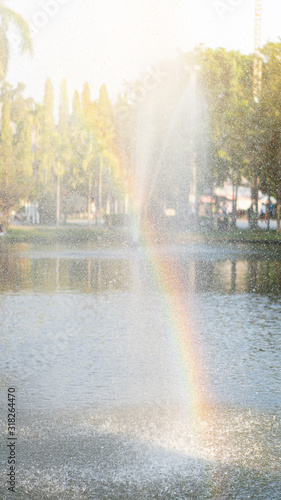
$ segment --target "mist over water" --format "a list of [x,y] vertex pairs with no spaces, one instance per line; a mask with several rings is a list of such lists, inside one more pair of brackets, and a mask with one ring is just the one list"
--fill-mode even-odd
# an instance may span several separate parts
[[[131,147],[134,152],[133,186],[130,203],[132,210],[132,240],[140,245],[112,245],[105,249],[96,244],[68,246],[1,245],[0,294],[1,340],[0,363],[1,407],[5,409],[7,386],[15,386],[17,393],[17,496],[23,499],[168,499],[221,500],[249,498],[279,500],[281,495],[280,433],[280,323],[281,301],[280,276],[280,249],[234,245],[228,246],[189,242],[185,244],[164,244],[161,235],[170,229],[189,230],[196,226],[196,201],[199,192],[208,186],[208,116],[195,67],[169,63],[162,72],[162,80],[145,90],[135,108]],[[7,458],[4,450],[0,463],[2,478],[6,474]],[[1,414],[1,431],[6,432],[6,417]],[[7,489],[0,485],[0,496],[7,499]],[[199,410],[195,403],[199,390],[201,406]],[[194,358],[183,351],[188,346]]]
[[161,78],[148,88],[143,90],[142,97],[136,105],[135,116],[135,123],[132,130],[132,148],[134,152],[133,203],[134,209],[133,240],[139,239],[142,218],[149,218],[151,223],[157,226],[162,224],[162,230],[168,225],[168,219],[164,215],[166,209],[172,209],[178,227],[190,227],[195,224],[195,205],[197,194],[197,188],[207,183],[208,171],[207,108],[198,81],[198,67],[175,62],[162,64],[161,69]]
[[[2,444],[0,452],[0,499],[93,500],[281,500],[281,359],[280,336],[281,291],[280,278],[281,247],[272,227],[280,229],[278,160],[281,124],[279,117],[281,44],[270,42],[261,49],[261,2],[256,2],[255,53],[247,55],[214,43],[214,27],[220,18],[228,32],[238,16],[254,20],[254,12],[243,15],[241,1],[215,2],[186,2],[105,1],[80,4],[64,0],[39,1],[30,17],[39,37],[34,43],[36,65],[27,77],[48,73],[44,95],[38,102],[25,97],[23,83],[14,88],[8,82],[8,62],[20,61],[8,39],[24,35],[23,53],[29,44],[27,24],[0,1],[0,72],[2,76],[0,136],[0,421]],[[121,73],[127,79],[148,62],[161,58],[175,58],[143,71],[138,80],[125,85],[115,104],[108,95],[116,94]],[[264,193],[260,224],[269,229],[256,233],[259,189]],[[251,187],[250,207],[240,204],[239,186]],[[242,234],[236,226],[236,217],[247,213],[249,232]],[[214,195],[225,180],[232,184],[232,198]],[[10,477],[15,477],[15,493],[8,491]],[[58,77],[64,73],[59,98],[57,103]],[[268,246],[259,244],[259,235],[266,235]],[[58,34],[56,58],[51,47]],[[276,223],[269,220],[275,216],[274,199],[278,207]],[[213,48],[200,44],[202,36]],[[176,44],[184,50],[175,55]],[[76,86],[71,108],[69,98]],[[252,245],[244,243],[248,233]]]
[[[191,228],[197,188],[207,176],[206,112],[194,71],[184,75],[172,75],[143,102],[136,117],[136,172],[132,203],[134,210],[132,237],[137,243],[145,229],[152,230],[152,236],[140,245],[102,248],[93,244],[69,246],[2,245],[0,265],[0,304],[1,332],[0,371],[1,407],[5,409],[7,386],[15,386],[17,393],[17,496],[23,499],[175,499],[182,500],[241,499],[250,498],[279,500],[281,494],[280,433],[280,325],[281,300],[280,277],[280,251],[236,245],[228,246],[205,244],[155,244],[162,231],[169,229],[167,218],[159,216],[166,209],[175,209],[176,228]],[[204,398],[208,403],[199,413],[193,408],[196,391],[189,379],[189,370],[179,344],[171,297],[180,301],[184,317],[192,326],[192,334],[203,368],[200,381]],[[0,460],[1,475],[5,478],[7,459],[4,449]],[[1,413],[1,431],[5,436],[7,422]],[[8,498],[5,486],[0,485],[0,497]]]
[[[145,498],[205,499],[222,498],[280,498],[280,341],[279,323],[281,303],[279,275],[280,252],[256,248],[255,252],[246,246],[225,247],[190,244],[157,247],[158,258],[162,265],[176,262],[184,285],[182,292],[187,308],[192,306],[198,343],[205,361],[206,375],[211,384],[205,389],[212,392],[213,405],[195,418],[187,409],[189,396],[171,329],[165,296],[155,283],[154,270],[147,261],[144,248],[110,249],[102,251],[90,245],[72,249],[65,247],[38,247],[23,245],[2,248],[0,294],[1,328],[1,408],[6,400],[6,386],[12,384],[17,388],[18,434],[18,494],[20,498],[88,499]],[[6,471],[5,450],[1,455],[1,475]],[[1,414],[1,431],[5,432],[5,417]],[[6,498],[6,489],[1,486],[1,497]]]

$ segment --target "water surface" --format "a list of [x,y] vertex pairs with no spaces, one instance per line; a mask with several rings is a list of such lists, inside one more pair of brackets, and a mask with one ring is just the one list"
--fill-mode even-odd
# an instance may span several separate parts
[[[196,342],[204,365],[205,392],[214,403],[195,419],[187,387],[184,382],[184,370],[171,325],[171,313],[163,282],[157,282],[153,265],[142,247],[99,250],[90,245],[72,248],[62,246],[40,247],[25,245],[3,245],[0,249],[0,360],[1,408],[6,408],[7,386],[15,386],[17,391],[17,498],[52,499],[152,499],[281,499],[281,435],[280,431],[281,367],[281,310],[280,251],[276,249],[238,245],[223,246],[191,244],[157,248],[157,258],[165,270],[176,264],[181,285],[180,293],[188,311],[192,311]],[[1,475],[5,478],[7,455],[1,452]],[[1,410],[1,423],[4,436],[6,431],[6,414]],[[0,486],[1,498],[9,498],[5,486]],[[179,293],[178,280],[169,289]]]

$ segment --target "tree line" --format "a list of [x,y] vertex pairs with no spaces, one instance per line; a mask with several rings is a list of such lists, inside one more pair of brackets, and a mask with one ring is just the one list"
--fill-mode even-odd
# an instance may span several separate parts
[[[54,91],[51,79],[47,79],[42,104],[24,96],[24,84],[19,84],[15,89],[5,81],[8,54],[5,50],[5,32],[2,24],[0,60],[2,70],[0,136],[0,206],[3,226],[8,226],[12,212],[18,209],[21,203],[36,200],[40,204],[43,222],[59,222],[62,216],[85,208],[86,199],[89,218],[95,201],[97,223],[101,221],[103,213],[126,213],[131,197],[133,183],[141,182],[140,169],[147,163],[144,203],[159,213],[165,205],[175,206],[183,214],[192,181],[193,164],[196,163],[196,196],[207,192],[211,193],[226,180],[231,180],[235,195],[243,177],[251,183],[254,210],[257,214],[257,190],[277,199],[277,226],[280,233],[281,170],[281,43],[267,43],[262,49],[263,75],[261,99],[256,103],[253,97],[253,55],[244,55],[237,51],[197,47],[192,52],[179,54],[177,60],[164,62],[162,70],[155,76],[146,74],[134,82],[127,83],[115,103],[111,102],[105,85],[101,86],[98,97],[92,98],[90,84],[85,83],[81,92],[75,91],[70,107],[66,79],[61,82],[58,119],[55,119]],[[24,50],[30,50],[27,28],[23,21],[0,6],[0,14],[13,22],[20,22]],[[234,195],[233,208],[233,219],[235,224],[236,204]],[[196,73],[196,90],[192,82]]]
[[218,184],[225,180],[231,180],[236,192],[243,176],[251,182],[252,188],[253,207],[257,215],[257,199],[258,189],[268,196],[274,196],[277,200],[277,216],[278,232],[280,232],[281,176],[281,101],[280,97],[281,85],[281,43],[270,42],[265,45],[262,50],[263,75],[261,97],[257,103],[253,97],[253,55],[243,55],[238,52],[226,50],[222,48],[214,50],[210,49],[199,51],[198,58],[202,63],[202,81],[208,100],[210,123],[210,162],[214,184]]
[[102,85],[98,98],[92,102],[89,84],[85,83],[81,95],[76,91],[73,97],[72,111],[70,114],[67,90],[67,83],[65,78],[61,84],[59,110],[57,124],[54,117],[54,92],[51,80],[47,78],[43,103],[35,103],[33,99],[24,99],[23,94],[24,86],[20,83],[15,90],[8,83],[2,84],[1,95],[2,111],[0,137],[0,195],[2,215],[2,223],[6,226],[9,222],[11,210],[17,208],[21,201],[38,200],[43,208],[43,220],[59,222],[62,210],[64,213],[75,211],[77,200],[87,197],[90,211],[92,199],[98,200],[100,207],[104,205],[103,196],[107,201],[113,199],[118,188],[120,162],[112,108],[105,85]]

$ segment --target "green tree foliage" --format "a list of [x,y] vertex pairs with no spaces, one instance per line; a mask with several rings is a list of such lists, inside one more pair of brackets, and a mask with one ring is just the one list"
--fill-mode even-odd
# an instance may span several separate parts
[[19,85],[16,91],[15,98],[12,104],[11,115],[12,120],[16,125],[16,130],[13,141],[15,154],[15,163],[19,171],[23,171],[23,176],[28,178],[29,184],[33,174],[33,164],[34,154],[32,144],[33,116],[33,112],[34,104],[32,99],[24,99],[22,95],[24,88],[23,86]]
[[41,221],[44,222],[54,223],[56,218],[56,175],[55,171],[57,158],[58,142],[58,134],[54,117],[54,92],[51,78],[46,78],[45,89],[43,101],[43,105],[36,106],[34,117],[34,131],[35,135],[34,146],[36,154],[36,166],[37,194],[40,205],[43,207],[40,213]]
[[[9,225],[11,211],[17,207],[21,199],[27,198],[31,192],[32,186],[32,136],[31,138],[32,124],[30,102],[23,100],[19,94],[20,88],[15,93],[7,83],[2,88],[1,98],[2,108],[0,139],[0,204],[2,215],[2,222],[5,228]],[[14,103],[17,110],[15,114],[16,122],[12,122],[12,117],[11,108]],[[16,101],[12,101],[16,95]]]
[[94,104],[91,100],[91,95],[89,83],[87,81],[84,85],[82,93],[80,98],[78,91],[75,91],[73,99],[72,115],[70,121],[70,131],[72,151],[71,170],[69,181],[73,188],[77,190],[82,194],[86,194],[88,192],[89,184],[89,179],[93,172],[95,156],[95,152],[97,149],[97,140],[94,133]]
[[60,217],[61,193],[61,181],[64,177],[69,169],[71,160],[70,126],[69,105],[67,89],[67,83],[66,79],[62,79],[60,94],[59,115],[58,129],[57,150],[57,154],[54,171],[57,178],[57,224],[59,224]]
[[21,43],[21,49],[22,53],[28,51],[32,54],[32,45],[28,23],[18,14],[6,6],[4,0],[1,0],[0,3],[0,80],[4,79],[6,75],[8,67],[9,56],[9,52],[8,31],[11,24],[16,28],[19,33],[19,39]]
[[[24,86],[20,83],[15,90],[7,84],[2,84],[1,95],[0,166],[0,195],[1,211],[6,225],[10,212],[22,201],[38,199],[49,214],[45,221],[59,221],[61,209],[65,210],[65,201],[75,194],[83,198],[88,206],[89,223],[92,200],[96,202],[100,222],[104,213],[112,213],[112,207],[124,204],[125,189],[133,193],[132,185],[140,180],[145,166],[147,204],[164,205],[176,207],[178,212],[187,205],[192,179],[192,167],[197,164],[197,195],[231,180],[236,191],[242,178],[252,181],[257,178],[264,193],[277,198],[281,203],[281,43],[268,43],[264,48],[262,97],[259,103],[253,103],[253,56],[223,49],[197,48],[192,53],[180,55],[176,61],[167,64],[160,79],[150,75],[126,86],[124,94],[119,97],[115,107],[110,101],[106,86],[102,85],[97,99],[92,98],[89,84],[85,83],[81,94],[75,91],[70,115],[66,79],[61,84],[58,122],[54,117],[54,93],[51,80],[47,78],[43,103],[34,103],[32,99],[25,99],[23,94]],[[2,15],[2,33],[0,29],[0,47],[5,23]],[[280,210],[277,228],[280,229]]]
[[54,95],[53,86],[50,78],[47,78],[45,88],[43,107],[40,107],[37,114],[39,131],[38,138],[38,160],[39,178],[40,188],[45,194],[52,191],[54,182],[54,170],[56,155],[57,135],[54,118]]
[[208,105],[210,125],[210,162],[214,184],[220,185],[231,177],[234,182],[239,182],[245,166],[248,162],[246,153],[247,147],[247,129],[251,112],[252,90],[252,58],[233,51],[229,52],[222,48],[202,50],[199,55],[199,61],[201,65],[201,78]]
[[275,43],[270,42],[265,45],[263,52],[264,60],[263,77],[262,98],[258,110],[256,122],[256,129],[259,135],[259,143],[261,163],[262,167],[260,173],[262,189],[269,195],[277,198],[277,221],[278,225],[277,230],[281,233],[280,220],[281,188],[281,102],[280,98],[281,92],[281,42]]
[[89,222],[90,218],[91,203],[94,199],[99,209],[99,222],[102,218],[102,214],[105,210],[105,198],[111,197],[116,195],[116,184],[120,178],[119,171],[119,165],[115,140],[116,136],[112,108],[108,95],[106,87],[102,85],[99,97],[96,101],[92,101],[89,83],[85,82],[81,96],[81,99],[76,91],[73,100],[73,111],[71,119],[71,129],[73,158],[72,161],[72,184],[82,193],[87,194]]

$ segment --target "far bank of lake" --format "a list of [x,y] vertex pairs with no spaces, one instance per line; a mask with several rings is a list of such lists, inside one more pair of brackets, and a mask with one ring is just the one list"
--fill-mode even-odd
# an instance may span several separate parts
[[[22,242],[43,244],[52,243],[75,244],[86,242],[94,242],[100,247],[132,244],[132,239],[130,230],[126,227],[109,228],[104,226],[100,227],[94,227],[90,229],[84,226],[72,225],[64,225],[59,227],[53,226],[14,226],[9,229],[7,235],[0,237],[0,244],[6,241],[13,243],[20,243]],[[168,243],[166,244],[175,243],[179,244],[191,242],[199,242],[244,243],[248,243],[270,245],[281,245],[281,235],[274,230],[259,229],[255,231],[247,229],[242,230],[238,228],[229,230],[203,229],[184,231],[168,231],[158,230],[155,239],[155,244]]]

